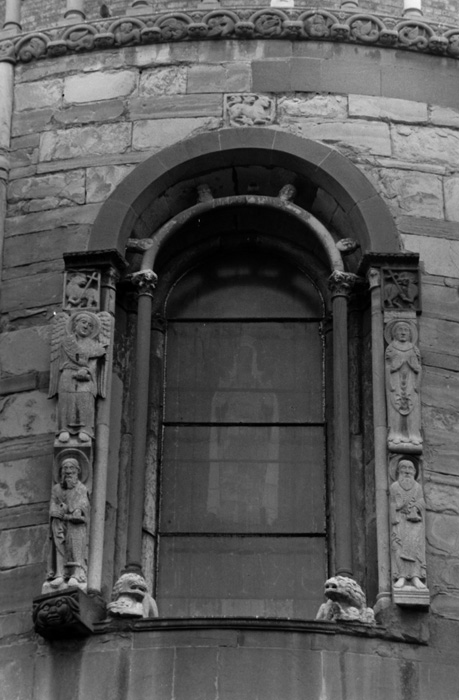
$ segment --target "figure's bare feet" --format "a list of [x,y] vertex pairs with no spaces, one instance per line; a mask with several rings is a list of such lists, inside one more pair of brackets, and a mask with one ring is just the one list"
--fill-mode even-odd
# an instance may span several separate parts
[[400,588],[404,587],[406,583],[406,579],[404,577],[400,577],[394,584],[394,588]]
[[80,431],[79,434],[79,438],[81,442],[89,442],[91,439],[89,435],[85,432],[84,431]]
[[426,589],[426,585],[421,581],[419,577],[415,576],[411,579],[411,581],[413,586],[417,588],[418,589]]
[[68,442],[70,438],[70,435],[68,431],[61,431],[58,437],[58,440],[61,442]]

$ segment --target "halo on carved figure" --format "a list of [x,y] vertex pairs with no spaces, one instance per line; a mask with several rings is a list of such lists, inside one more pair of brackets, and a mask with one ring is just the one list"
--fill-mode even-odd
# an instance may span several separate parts
[[93,329],[89,335],[88,333],[88,338],[94,338],[98,336],[101,332],[102,328],[100,319],[97,314],[91,312],[86,310],[78,310],[77,312],[70,316],[67,326],[68,332],[72,334],[76,334],[76,325],[77,321],[83,317],[89,318],[92,323]]
[[419,477],[420,471],[420,467],[419,460],[412,455],[402,454],[398,454],[391,457],[389,461],[389,474],[391,483],[397,481],[398,477],[398,470],[401,462],[409,462],[414,466],[415,470],[415,480],[417,481]]
[[390,321],[386,326],[384,332],[384,336],[388,345],[394,340],[393,333],[395,329],[398,324],[406,324],[410,329],[411,334],[411,338],[410,342],[416,345],[418,340],[418,331],[416,322],[411,319],[397,318]]
[[90,469],[89,459],[84,452],[76,448],[69,447],[59,452],[54,459],[53,470],[53,483],[59,483],[61,469],[64,461],[68,459],[72,459],[77,461],[80,468],[79,478],[82,483],[86,483],[89,477]]

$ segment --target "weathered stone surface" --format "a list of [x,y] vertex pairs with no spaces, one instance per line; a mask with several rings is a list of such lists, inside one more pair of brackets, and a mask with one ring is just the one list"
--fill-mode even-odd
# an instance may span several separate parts
[[44,267],[45,261],[54,260],[59,262],[57,269],[63,269],[62,253],[85,250],[90,231],[89,225],[70,225],[62,228],[56,228],[51,231],[31,233],[20,236],[8,236],[5,240],[4,250],[5,280],[10,275],[20,275],[19,271],[14,269],[19,266],[29,265],[33,264],[38,265],[34,261],[39,260]]
[[426,104],[400,99],[375,96],[349,95],[349,117],[363,117],[402,122],[414,123],[419,122],[427,122],[428,113]]
[[457,354],[457,349],[459,334],[459,327],[457,323],[425,316],[421,320],[421,348],[433,349],[441,353],[453,355]]
[[52,402],[48,400],[46,394],[38,391],[30,392],[6,397],[0,400],[0,429],[3,438],[12,438],[31,435],[36,435],[54,431],[55,427],[55,407]]
[[35,525],[41,525],[49,523],[49,502],[47,502],[7,507],[0,507],[0,530],[7,530]]
[[459,224],[446,221],[434,220],[426,218],[409,216],[397,216],[397,226],[400,232],[410,234],[455,240],[459,239]]
[[421,162],[425,161],[434,163],[443,162],[451,164],[459,162],[459,132],[448,129],[414,127],[403,125],[393,127],[392,136],[394,155],[409,161]]
[[434,275],[443,275],[451,277],[459,277],[459,241],[455,241],[444,239],[438,239],[422,236],[402,234],[405,250],[419,253],[426,273]]
[[[421,322],[423,329],[427,316],[431,316],[432,319],[442,319],[459,323],[459,292],[457,284],[452,286],[444,284],[427,284],[424,276],[422,282],[422,301],[423,313]],[[424,341],[424,337],[422,337],[421,341]],[[442,349],[437,346],[437,350]]]
[[447,220],[454,221],[459,221],[459,176],[453,176],[455,177],[446,178],[444,183],[445,203],[445,215]]
[[14,114],[12,122],[12,133],[14,136],[18,136],[26,134],[35,134],[51,127],[51,123],[54,110],[49,108],[45,109],[40,109]]
[[32,623],[30,611],[25,612],[11,613],[3,615],[0,615],[0,639],[12,635],[21,635],[32,631]]
[[11,217],[6,220],[6,232],[10,235],[16,235],[49,230],[68,224],[84,224],[88,223],[92,224],[97,215],[100,205],[96,204],[85,205],[65,208],[61,208],[56,211],[48,211],[37,214],[28,214],[23,216]]
[[366,152],[378,155],[391,155],[391,147],[389,129],[388,124],[359,120],[346,122],[330,121],[319,123],[306,122],[290,124],[288,128],[295,133],[309,139],[317,140],[352,148],[360,152]]
[[133,169],[134,165],[111,165],[94,168],[88,168],[86,178],[87,202],[101,202],[105,200],[115,188]]
[[297,95],[290,97],[280,97],[278,100],[278,108],[280,124],[283,120],[290,121],[298,118],[309,117],[314,118],[321,117],[335,119],[345,119],[347,115],[347,97],[343,96],[321,95]]
[[[459,543],[459,518],[456,514],[440,513],[429,513],[429,525],[427,535],[427,540],[430,547],[444,554],[457,554]],[[456,570],[456,576],[459,572],[459,562],[456,562],[455,568]],[[451,586],[452,581],[444,581]]]
[[234,62],[224,66],[220,65],[205,65],[201,64],[191,66],[188,72],[187,93],[213,93],[221,91],[224,85],[227,92],[247,92],[251,90],[251,70],[250,63]]
[[459,128],[459,110],[438,106],[433,104],[430,109],[430,120],[434,125]]
[[134,124],[133,135],[133,147],[139,149],[148,149],[152,151],[157,151],[201,131],[219,127],[219,121],[212,118],[192,118],[186,119],[178,118],[173,120],[161,119],[138,122]]
[[138,75],[136,71],[125,71],[111,72],[106,71],[102,72],[94,72],[66,77],[64,83],[64,99],[66,103],[79,103],[113,99],[128,95],[136,88]]
[[459,591],[453,591],[449,593],[439,593],[432,598],[431,605],[431,609],[436,615],[453,620],[459,620]]
[[32,109],[36,110],[47,107],[51,107],[55,108],[61,103],[63,84],[61,79],[53,79],[51,80],[41,80],[37,82],[22,84],[18,84],[15,89],[14,100],[14,104],[15,110],[20,111]]
[[117,120],[123,114],[124,108],[123,100],[116,99],[99,102],[92,102],[88,104],[77,104],[55,112],[53,118],[57,122],[61,124],[81,124],[95,122],[101,122]]
[[0,337],[0,365],[4,374],[18,375],[30,371],[49,371],[50,326],[38,326],[33,328],[11,332],[2,333]]
[[434,511],[440,513],[448,513],[451,515],[459,515],[459,480],[457,484],[452,483],[451,476],[449,483],[435,482],[435,474],[430,478],[425,474],[424,483],[424,491],[427,507],[429,511]]
[[35,170],[40,174],[65,170],[72,170],[81,167],[94,167],[112,164],[116,165],[120,164],[131,163],[136,164],[143,161],[146,157],[145,154],[133,151],[129,152],[116,154],[94,156],[90,155],[68,160],[61,160],[38,163]]
[[186,93],[187,68],[184,66],[163,66],[143,71],[140,78],[139,89],[139,94],[148,96],[153,95],[161,95]]
[[13,215],[54,208],[61,206],[70,206],[74,204],[83,204],[85,200],[85,170],[74,170],[74,171],[38,176],[32,178],[18,179],[11,183],[8,189],[8,196],[11,202],[17,204],[10,210]]
[[1,509],[35,503],[49,503],[51,484],[52,458],[52,446],[49,453],[41,456],[35,456],[12,461],[4,462],[0,465],[0,475],[1,490],[0,501]]
[[177,117],[221,116],[223,109],[223,97],[219,94],[190,94],[188,95],[164,96],[140,98],[134,98],[130,101],[129,108],[129,115],[131,119],[135,120],[139,119]]
[[129,147],[131,135],[131,125],[127,123],[119,123],[117,124],[105,124],[98,127],[94,126],[78,127],[62,131],[46,132],[40,138],[40,160],[45,161],[78,157],[86,155],[89,151],[92,155],[123,152]]
[[3,282],[3,311],[8,312],[21,309],[30,309],[52,304],[59,304],[62,300],[62,292],[63,276],[61,272],[37,274],[29,277],[14,278]]
[[115,50],[84,53],[77,53],[48,59],[45,61],[33,61],[29,63],[22,63],[17,65],[17,81],[22,82],[39,81],[45,78],[65,74],[67,75],[73,72],[82,72],[101,71],[105,69],[113,70],[125,66],[124,50],[120,49],[113,49]]
[[459,410],[457,398],[459,390],[459,376],[456,372],[424,366],[422,392],[422,422],[425,439],[424,453],[426,466],[430,471],[436,471],[446,474],[459,475],[459,464],[457,458],[457,448],[459,429]]
[[372,178],[377,186],[377,190],[384,198],[390,207],[397,213],[411,214],[420,217],[443,218],[443,194],[442,179],[437,176],[419,172],[393,169],[380,169],[372,172]]
[[[27,566],[15,568],[7,571],[0,571],[0,612],[8,612],[26,610],[30,613],[31,600],[40,593],[42,583],[46,574],[46,563],[35,563]],[[30,697],[29,692],[25,695],[19,695],[19,698],[26,697]],[[17,678],[14,687],[17,688]],[[3,685],[3,692],[5,689],[5,685]],[[14,697],[13,693],[12,695],[6,697]]]
[[30,527],[22,527],[10,530],[4,530],[0,532],[0,570],[10,569],[14,567],[27,565],[41,562],[46,560],[46,549],[49,533],[49,529],[47,525],[41,525]]
[[14,644],[10,646],[4,645],[1,649],[0,653],[2,660],[2,692],[7,699],[14,700],[31,697],[34,691],[34,661],[36,654],[36,648],[34,644],[29,642],[25,644]]

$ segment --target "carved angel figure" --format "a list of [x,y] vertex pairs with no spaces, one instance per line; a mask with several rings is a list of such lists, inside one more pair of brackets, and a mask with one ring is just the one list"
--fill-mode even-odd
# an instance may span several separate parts
[[106,393],[106,367],[105,358],[110,340],[112,319],[107,312],[95,313],[85,311],[69,316],[63,312],[56,315],[51,344],[51,368],[49,398],[58,395],[58,439],[62,442],[67,442],[71,435],[77,435],[81,442],[88,442],[94,436],[95,404],[97,395],[104,398]]
[[399,321],[393,325],[391,332],[392,341],[388,345],[386,352],[386,377],[389,432],[388,439],[389,449],[408,452],[419,452],[422,441],[420,430],[421,423],[419,390],[421,375],[421,368],[420,353],[413,341],[413,332],[411,327],[407,322]]

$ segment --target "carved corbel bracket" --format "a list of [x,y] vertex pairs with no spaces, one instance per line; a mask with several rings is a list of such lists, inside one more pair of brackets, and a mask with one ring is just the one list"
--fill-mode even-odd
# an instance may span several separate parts
[[105,603],[101,595],[96,592],[85,593],[78,588],[69,588],[64,591],[46,594],[36,597],[33,602],[33,619],[35,631],[43,637],[53,639],[89,635],[93,633],[95,623],[105,619]]

